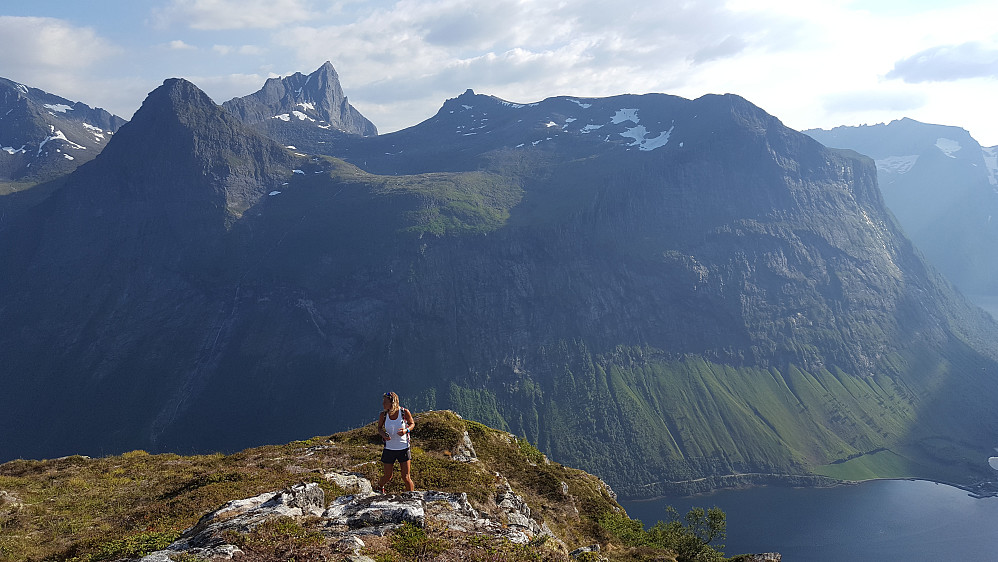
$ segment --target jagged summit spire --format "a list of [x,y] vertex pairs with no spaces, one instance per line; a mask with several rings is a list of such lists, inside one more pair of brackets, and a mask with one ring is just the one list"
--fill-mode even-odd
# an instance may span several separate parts
[[337,72],[330,62],[326,62],[307,76],[299,72],[286,77],[268,79],[260,90],[253,94],[226,102],[222,105],[244,122],[251,125],[268,124],[274,121],[303,124],[324,129],[336,129],[343,132],[364,136],[377,136],[377,128],[350,104],[342,89]]

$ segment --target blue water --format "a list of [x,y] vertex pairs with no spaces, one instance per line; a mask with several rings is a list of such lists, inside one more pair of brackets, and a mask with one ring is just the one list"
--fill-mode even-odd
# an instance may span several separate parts
[[682,516],[692,507],[719,507],[725,511],[728,531],[724,551],[727,556],[744,553],[780,552],[784,561],[839,562],[844,560],[873,561],[903,560],[998,561],[998,498],[977,499],[954,487],[925,481],[888,480],[822,489],[802,489],[770,487],[725,491],[694,497],[622,502],[629,516],[641,520],[648,526],[667,518],[665,507],[672,504]]

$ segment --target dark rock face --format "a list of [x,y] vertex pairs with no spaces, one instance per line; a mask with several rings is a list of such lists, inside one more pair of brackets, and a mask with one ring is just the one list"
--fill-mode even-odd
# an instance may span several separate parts
[[695,100],[656,95],[594,99],[558,98],[523,106],[470,92],[447,102],[437,116],[411,129],[377,137],[346,136],[330,151],[340,158],[296,157],[221,110],[188,82],[167,81],[96,160],[72,174],[65,188],[0,234],[0,292],[0,351],[9,363],[0,400],[0,425],[12,428],[0,457],[128,450],[229,450],[359,425],[376,415],[383,391],[397,390],[409,409],[448,409],[526,437],[554,458],[596,472],[625,495],[654,495],[664,485],[738,473],[800,477],[816,467],[888,449],[911,463],[913,473],[971,480],[984,471],[997,429],[996,324],[965,302],[924,264],[883,206],[872,160],[826,148],[737,96],[708,96]]
[[92,108],[84,103],[71,101],[35,88],[0,78],[0,181],[37,181],[50,179],[67,173],[96,157],[117,130],[124,124],[125,120],[99,108]]
[[377,136],[377,128],[350,104],[341,87],[338,75],[329,61],[307,76],[298,73],[284,78],[274,78],[267,80],[262,89],[251,95],[224,102],[223,107],[244,122],[284,144],[314,153],[325,144],[334,143],[345,136]]

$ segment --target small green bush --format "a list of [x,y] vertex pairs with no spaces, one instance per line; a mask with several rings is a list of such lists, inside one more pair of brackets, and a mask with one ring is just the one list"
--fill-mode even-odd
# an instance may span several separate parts
[[449,548],[449,544],[442,539],[429,537],[425,530],[407,521],[391,535],[391,548],[403,556],[417,559],[442,553]]
[[129,557],[141,557],[152,552],[166,548],[180,536],[180,532],[145,532],[106,542],[99,546],[94,553],[83,557],[81,561],[93,561],[114,560]]

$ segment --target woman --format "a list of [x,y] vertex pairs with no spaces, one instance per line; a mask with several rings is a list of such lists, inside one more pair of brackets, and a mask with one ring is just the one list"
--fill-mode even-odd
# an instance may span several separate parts
[[411,461],[410,440],[409,435],[415,424],[411,414],[407,409],[400,407],[398,395],[393,392],[383,394],[383,411],[379,414],[378,431],[385,444],[381,459],[384,467],[384,473],[376,488],[382,493],[385,493],[384,487],[393,477],[394,462],[399,461],[401,477],[408,491],[413,491],[415,487],[410,475]]

